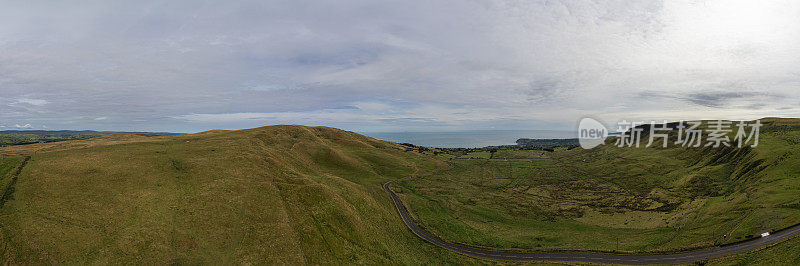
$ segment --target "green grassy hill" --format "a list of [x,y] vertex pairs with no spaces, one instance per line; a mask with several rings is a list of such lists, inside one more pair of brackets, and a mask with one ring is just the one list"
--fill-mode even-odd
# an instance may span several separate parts
[[27,145],[0,148],[0,154],[16,156],[0,158],[0,184],[3,192],[9,185],[8,181],[24,156],[30,156],[0,213],[0,264],[102,264],[132,262],[147,264],[235,263],[239,264],[310,263],[365,264],[456,262],[465,258],[429,246],[406,229],[381,185],[389,180],[440,167],[443,162],[388,142],[379,141],[349,132],[324,127],[273,126],[248,130],[176,136],[150,136],[112,135],[89,140]]
[[454,159],[452,169],[398,183],[397,189],[419,223],[430,231],[449,241],[488,248],[534,250],[603,250],[665,252],[707,247],[739,241],[766,231],[780,229],[800,222],[800,119],[765,119],[758,148],[688,148],[672,146],[667,148],[622,148],[607,144],[591,150],[576,149],[546,153],[539,151],[515,151],[513,155],[499,153],[492,159]]

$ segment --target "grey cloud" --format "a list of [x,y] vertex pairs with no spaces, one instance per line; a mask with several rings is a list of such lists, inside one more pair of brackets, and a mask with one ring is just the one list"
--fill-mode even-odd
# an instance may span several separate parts
[[755,97],[759,95],[758,93],[746,92],[700,92],[689,94],[682,98],[694,104],[709,107],[722,107],[731,100],[739,99],[743,99]]
[[[704,107],[715,108],[735,108],[741,106],[748,109],[763,108],[762,104],[780,99],[781,95],[760,92],[740,91],[700,91],[684,93],[671,93],[648,91],[643,91],[638,94],[639,98],[648,99],[669,99],[678,100]],[[780,107],[775,107],[776,110],[780,110]],[[734,102],[745,103],[743,105]]]

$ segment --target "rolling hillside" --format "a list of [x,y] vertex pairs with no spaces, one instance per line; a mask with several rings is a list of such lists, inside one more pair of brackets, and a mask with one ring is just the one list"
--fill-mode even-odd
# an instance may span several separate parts
[[[0,257],[3,264],[115,264],[134,261],[146,264],[298,264],[423,264],[488,262],[442,250],[421,240],[405,228],[382,184],[414,174],[421,175],[394,186],[420,224],[444,239],[469,245],[506,249],[571,249],[671,251],[737,241],[763,230],[776,229],[800,221],[796,198],[798,186],[796,159],[800,126],[797,120],[773,120],[763,134],[761,147],[750,150],[625,149],[606,145],[594,150],[542,151],[500,151],[490,159],[430,153],[327,127],[275,126],[236,131],[216,131],[177,136],[107,135],[95,139],[0,147],[0,192],[4,194],[0,208]],[[717,260],[721,264],[750,261],[771,261],[769,250],[791,255],[795,238],[768,249]]]
[[673,145],[667,148],[621,148],[609,144],[590,150],[577,149],[547,153],[539,151],[516,151],[516,155],[499,152],[491,159],[461,158],[453,160],[454,168],[398,183],[397,189],[420,225],[444,239],[465,245],[507,250],[591,250],[637,252],[671,252],[711,247],[731,243],[758,236],[762,232],[778,230],[800,222],[800,143],[800,119],[764,119],[759,146],[755,148],[686,148]]
[[[103,264],[135,261],[144,264],[249,263],[364,263],[375,264],[462,261],[463,257],[429,247],[405,228],[381,186],[386,181],[441,167],[441,162],[391,143],[376,140],[352,133],[326,127],[272,126],[248,130],[176,136],[139,136],[118,134],[87,140],[26,145],[0,148],[0,185],[11,192],[0,210],[0,249],[4,263],[39,264]],[[10,181],[20,163],[27,156],[31,157],[10,189]]]

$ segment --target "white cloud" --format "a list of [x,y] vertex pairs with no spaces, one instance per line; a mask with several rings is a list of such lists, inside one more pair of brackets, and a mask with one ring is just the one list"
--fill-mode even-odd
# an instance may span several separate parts
[[49,103],[49,101],[42,99],[37,99],[21,98],[17,98],[19,99],[15,99],[15,103],[20,104],[26,104],[36,106],[41,106],[45,105]]

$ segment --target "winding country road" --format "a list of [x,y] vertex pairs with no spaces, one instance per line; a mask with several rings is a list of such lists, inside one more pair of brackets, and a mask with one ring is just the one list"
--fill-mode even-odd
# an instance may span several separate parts
[[398,180],[394,180],[383,185],[384,189],[389,193],[403,221],[412,232],[421,238],[435,245],[448,250],[471,256],[490,259],[529,261],[550,261],[631,264],[662,264],[691,262],[720,257],[764,246],[790,237],[800,233],[800,224],[785,229],[768,236],[754,239],[730,245],[704,250],[672,254],[642,255],[625,255],[602,253],[574,252],[554,253],[521,253],[484,250],[450,243],[430,234],[418,226],[411,218],[406,208],[396,195],[389,187]]

